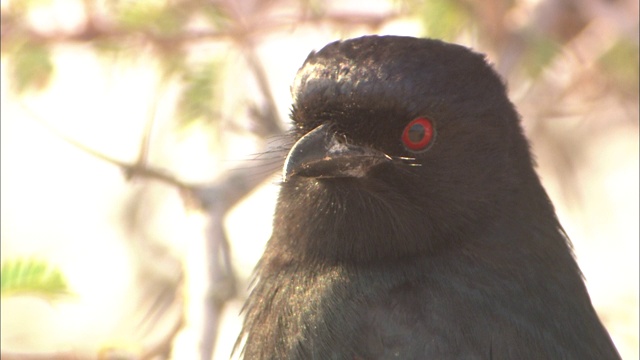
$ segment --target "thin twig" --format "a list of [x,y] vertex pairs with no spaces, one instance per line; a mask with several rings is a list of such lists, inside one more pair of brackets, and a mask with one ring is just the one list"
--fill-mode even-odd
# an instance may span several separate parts
[[161,169],[153,168],[145,164],[133,164],[111,157],[93,149],[70,137],[48,123],[30,109],[27,105],[20,101],[19,104],[35,121],[46,128],[63,141],[101,160],[121,168],[128,178],[132,178],[138,176],[157,180],[184,190],[191,190],[199,186],[195,184],[190,184],[183,181],[170,174],[166,171]]
[[265,138],[277,134],[281,134],[283,131],[278,120],[277,106],[263,65],[256,54],[254,47],[252,45],[245,42],[244,47],[244,54],[250,69],[257,81],[258,86],[266,101],[266,108],[262,113],[260,117],[262,130],[261,135]]
[[161,93],[162,86],[157,86],[150,109],[149,117],[146,123],[143,135],[140,146],[139,154],[137,159],[136,164],[141,166],[145,165],[148,161],[152,133],[157,119],[157,108],[158,103]]

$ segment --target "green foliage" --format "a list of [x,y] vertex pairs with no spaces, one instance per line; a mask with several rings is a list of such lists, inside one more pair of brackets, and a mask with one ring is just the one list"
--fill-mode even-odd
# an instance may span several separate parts
[[101,57],[103,57],[109,61],[114,61],[120,57],[126,48],[122,43],[117,41],[117,40],[107,38],[103,39],[97,39],[88,44]]
[[12,50],[8,53],[9,57],[8,62],[9,68],[8,75],[10,78],[12,90],[18,94],[21,94],[29,90],[34,90],[38,91],[44,89],[48,84],[53,73],[54,67],[49,48],[43,45],[32,43],[24,43],[19,45],[15,44]]
[[544,35],[535,34],[528,37],[527,44],[528,44],[525,55],[523,57],[523,68],[531,78],[537,78],[540,74],[561,51],[561,46],[556,41],[549,37]]
[[186,21],[186,14],[178,8],[170,6],[163,2],[146,0],[144,1],[127,1],[121,2],[119,7],[116,12],[117,17],[121,25],[129,30],[148,31],[152,31],[157,34],[171,35],[179,33]]
[[188,67],[184,70],[183,77],[184,86],[178,100],[177,115],[182,125],[188,125],[194,121],[203,120],[208,121],[215,120],[214,116],[215,100],[215,88],[217,84],[218,74],[222,72],[221,65],[219,61],[212,60],[195,66]]
[[640,74],[639,64],[640,60],[639,49],[637,44],[622,38],[608,51],[599,59],[599,64],[602,69],[615,84],[625,92],[637,97]]
[[326,3],[321,0],[300,0],[301,9],[306,15],[312,17],[310,18],[318,17],[322,16],[326,11]]
[[208,23],[212,25],[218,29],[227,29],[233,26],[233,19],[229,17],[227,13],[223,11],[223,5],[212,2],[204,6],[198,7],[196,13],[206,19]]
[[50,301],[64,296],[68,296],[72,294],[70,291],[65,278],[60,270],[52,266],[45,261],[31,258],[27,259],[23,258],[17,258],[4,261],[1,267],[1,296],[30,295],[40,297]]
[[421,4],[420,11],[422,22],[425,27],[427,36],[441,39],[451,41],[467,27],[473,25],[471,14],[469,9],[462,2],[447,0],[430,0]]

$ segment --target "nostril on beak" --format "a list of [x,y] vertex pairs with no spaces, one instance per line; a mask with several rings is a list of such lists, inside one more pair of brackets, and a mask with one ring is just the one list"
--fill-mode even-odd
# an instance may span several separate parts
[[340,133],[334,134],[334,140],[341,144],[345,144],[347,143],[347,139],[346,135]]

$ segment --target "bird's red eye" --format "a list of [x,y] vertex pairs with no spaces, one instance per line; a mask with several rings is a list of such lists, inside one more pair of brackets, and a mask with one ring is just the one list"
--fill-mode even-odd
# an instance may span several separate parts
[[407,149],[411,151],[418,151],[426,149],[432,141],[434,136],[434,130],[432,122],[426,118],[418,118],[408,123],[402,134],[402,142]]

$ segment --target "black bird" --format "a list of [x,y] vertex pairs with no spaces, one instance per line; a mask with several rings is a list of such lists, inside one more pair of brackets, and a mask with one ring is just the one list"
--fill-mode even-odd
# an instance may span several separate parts
[[310,54],[299,71],[292,88],[294,102],[291,116],[294,124],[273,225],[273,234],[257,267],[255,285],[244,309],[246,317],[239,343],[244,339],[243,359],[352,359],[620,359],[618,352],[594,310],[567,237],[540,182],[516,111],[507,96],[504,84],[482,55],[461,46],[430,39],[389,36],[369,36],[332,43]]

